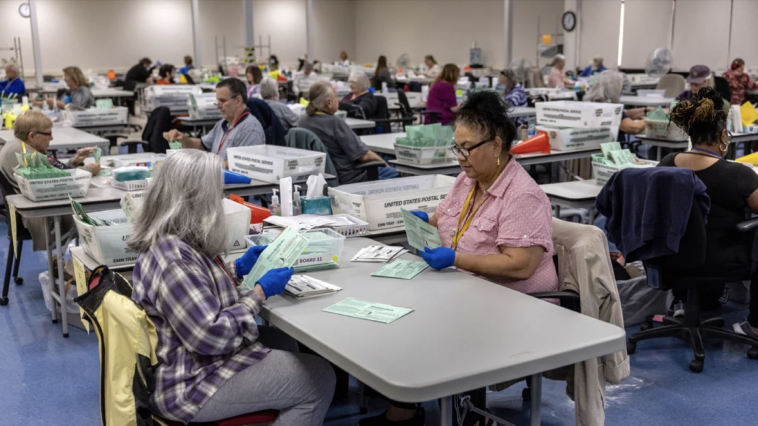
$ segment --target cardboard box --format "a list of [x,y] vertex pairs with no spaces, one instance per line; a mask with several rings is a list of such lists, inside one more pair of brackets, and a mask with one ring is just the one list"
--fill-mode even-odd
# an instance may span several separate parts
[[190,118],[195,119],[221,119],[222,115],[220,110],[216,105],[217,100],[215,93],[205,93],[198,95],[190,93],[187,100],[187,105]]
[[537,126],[535,129],[545,131],[548,135],[551,150],[566,151],[573,151],[594,148],[598,148],[601,143],[617,141],[618,127],[605,127],[589,129],[577,128],[559,128],[544,126]]
[[434,213],[437,207],[450,191],[456,178],[443,175],[430,175],[344,185],[328,189],[329,195],[332,199],[332,209],[334,214],[342,213],[351,215],[368,223],[369,230],[378,230],[401,227],[403,223],[400,207],[409,210],[423,210],[430,214]]
[[397,159],[404,162],[423,165],[436,164],[455,163],[455,158],[451,151],[450,146],[439,147],[418,147],[394,144],[394,148]]
[[82,197],[87,194],[92,176],[90,172],[79,169],[66,170],[72,175],[69,177],[64,177],[49,179],[42,179],[28,180],[18,174],[14,176],[21,192],[25,197],[33,201],[44,201],[67,198],[70,196],[73,198]]
[[623,105],[619,104],[596,103],[590,102],[560,101],[553,102],[539,102],[535,104],[537,124],[555,127],[584,128],[615,127],[620,126]]
[[308,176],[324,173],[326,154],[313,151],[270,145],[260,145],[249,147],[228,148],[227,153],[230,171],[243,174],[257,180],[273,183],[278,183],[281,178],[292,177],[294,182],[305,181]]
[[90,109],[78,111],[66,110],[63,113],[65,120],[71,122],[73,126],[77,127],[86,126],[126,125],[128,125],[128,107],[115,107],[110,109]]
[[[94,226],[81,222],[74,214],[74,218],[84,251],[97,262],[109,266],[127,265],[135,263],[139,255],[127,245],[127,241],[133,229],[133,224],[129,223],[123,210],[118,209],[91,213],[95,217],[114,222],[116,226]],[[249,234],[250,210],[239,204],[224,198],[223,207],[226,217],[227,239],[227,251],[237,251],[247,248],[247,242],[244,237]]]
[[647,118],[644,118],[645,130],[645,136],[650,138],[665,139],[665,140],[678,141],[688,140],[688,135],[680,128],[676,125],[667,121],[663,121],[651,120]]

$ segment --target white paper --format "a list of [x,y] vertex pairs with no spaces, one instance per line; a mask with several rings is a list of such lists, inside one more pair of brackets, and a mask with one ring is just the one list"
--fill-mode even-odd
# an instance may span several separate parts
[[369,246],[362,249],[350,260],[356,262],[368,262],[385,263],[402,255],[409,252],[402,247],[388,246]]
[[291,177],[280,178],[280,193],[281,215],[284,217],[289,217],[293,215],[292,181]]
[[332,218],[328,216],[323,216],[304,214],[302,215],[286,217],[270,216],[263,221],[281,227],[292,227],[301,230],[307,230],[318,227],[327,227],[352,225],[352,223],[346,223],[340,218]]
[[319,176],[312,175],[308,177],[306,184],[307,185],[306,198],[308,200],[323,197],[323,189],[326,182],[322,174],[317,175]]
[[285,288],[285,293],[296,298],[301,299],[313,297],[327,294],[331,294],[341,290],[341,288],[332,284],[322,281],[306,275],[294,275],[290,280]]

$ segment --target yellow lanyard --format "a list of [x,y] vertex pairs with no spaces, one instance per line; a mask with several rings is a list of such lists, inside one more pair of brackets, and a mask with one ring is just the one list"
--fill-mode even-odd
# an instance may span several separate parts
[[484,203],[486,194],[483,192],[482,201],[472,212],[461,228],[461,224],[466,217],[470,208],[470,204],[477,187],[475,182],[474,187],[469,194],[466,200],[458,220],[457,226],[452,238],[452,249],[456,250],[460,240],[471,224],[478,211]]
[[[22,140],[21,142],[22,146],[22,150],[25,155],[26,153],[26,146],[24,142]],[[26,157],[24,157],[24,160],[26,167],[29,167],[28,160],[27,162]],[[36,155],[36,149],[35,152],[32,156]]]

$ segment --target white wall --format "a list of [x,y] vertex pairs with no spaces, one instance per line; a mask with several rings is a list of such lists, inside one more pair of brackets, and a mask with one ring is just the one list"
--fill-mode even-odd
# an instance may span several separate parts
[[671,48],[671,39],[673,4],[673,0],[625,0],[624,35],[621,66],[625,68],[644,68],[648,56],[655,48]]
[[422,63],[425,55],[432,54],[439,63],[468,63],[470,46],[475,41],[482,50],[483,62],[501,68],[504,64],[505,47],[504,36],[504,1],[498,0],[355,0],[355,18],[357,59],[361,62],[376,62],[378,56],[384,54],[392,64],[403,53],[409,54],[412,64]]
[[352,0],[313,0],[313,7],[314,33],[315,38],[314,49],[314,58],[326,63],[338,61],[340,52],[344,50],[352,61],[356,59],[356,27],[355,23],[356,11],[356,2]]
[[513,13],[513,59],[526,59],[533,65],[546,65],[551,59],[538,58],[537,48],[539,41],[539,37],[543,34],[550,34],[563,33],[560,20],[564,11],[564,0],[514,0]]
[[[401,53],[408,53],[413,63],[421,63],[425,54],[432,54],[441,62],[467,63],[472,41],[482,49],[484,62],[496,68],[505,67],[504,0],[314,0],[314,57],[327,63],[336,60],[340,51],[345,49],[354,61],[373,63],[381,53],[394,63]],[[58,76],[64,66],[76,65],[84,69],[125,71],[143,56],[180,65],[183,56],[193,52],[191,0],[37,0],[44,72]],[[535,64],[537,36],[546,33],[563,32],[558,23],[564,9],[578,12],[579,29],[563,36],[569,65],[584,67],[595,53],[603,55],[608,66],[617,66],[620,0],[513,0],[513,59],[524,58]],[[676,70],[685,70],[695,63],[704,63],[715,69],[724,69],[735,56],[743,57],[750,67],[758,64],[758,53],[753,44],[754,23],[758,21],[758,0],[734,0],[734,13],[730,14],[731,0],[678,0],[673,48]],[[255,35],[270,36],[274,51],[285,66],[294,65],[307,48],[306,22],[306,0],[254,0]],[[649,52],[656,47],[667,46],[670,35],[671,0],[626,0],[622,67],[642,67]],[[215,65],[214,36],[227,36],[227,55],[242,54],[245,33],[242,0],[200,0],[201,54],[204,66]],[[22,0],[0,0],[0,47],[11,47],[13,36],[21,36],[27,78],[33,75],[34,67],[29,20],[18,15],[18,7]],[[728,48],[730,15],[732,22],[731,53]],[[0,59],[9,58],[10,52],[0,50]],[[259,58],[269,53],[259,51]]]
[[582,17],[579,53],[577,59],[576,67],[585,68],[595,55],[603,56],[606,67],[617,68],[618,60],[618,50],[620,23],[621,0],[582,0],[581,11]]
[[[720,68],[729,62],[728,43],[729,37],[730,7],[732,2],[713,0],[690,0],[686,1],[678,1],[676,5],[674,31],[674,39],[672,51],[674,58],[674,70],[688,70],[693,64],[705,64],[712,68]],[[751,31],[741,34],[746,37],[752,37],[752,27]],[[752,16],[753,23],[757,16]]]
[[758,49],[756,49],[755,36],[755,29],[758,16],[758,1],[752,0],[735,0],[732,19],[731,48],[730,55],[727,62],[719,65],[718,69],[727,69],[733,59],[740,57],[745,60],[748,67],[753,68],[758,66]]

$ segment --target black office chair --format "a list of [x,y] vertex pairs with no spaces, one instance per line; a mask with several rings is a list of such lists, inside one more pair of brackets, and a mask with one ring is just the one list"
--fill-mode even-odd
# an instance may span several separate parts
[[755,237],[758,229],[758,219],[748,220],[737,225],[738,231],[745,235],[745,242],[751,249],[751,264],[742,270],[719,270],[717,265],[709,264],[707,259],[705,218],[698,204],[694,202],[686,230],[680,242],[680,253],[661,257],[643,262],[648,275],[648,286],[662,290],[686,290],[687,294],[683,319],[668,316],[664,317],[662,326],[653,327],[653,318],[648,316],[640,331],[628,337],[627,351],[630,355],[635,353],[638,342],[645,340],[663,337],[684,337],[692,347],[695,359],[688,364],[691,371],[699,373],[704,369],[705,352],[702,337],[703,335],[750,345],[747,355],[751,359],[758,360],[758,342],[747,337],[724,328],[725,321],[721,318],[712,318],[700,321],[700,291],[706,286],[758,278],[758,241]]
[[0,297],[0,306],[6,306],[9,301],[8,297],[11,275],[16,285],[23,285],[23,279],[18,276],[18,272],[23,245],[23,241],[30,241],[32,238],[30,232],[24,226],[20,215],[16,212],[15,220],[17,233],[17,245],[16,250],[17,256],[14,256],[14,252],[12,246],[12,233],[10,215],[10,211],[7,206],[7,195],[16,195],[4,174],[0,173],[0,189],[3,195],[6,199],[5,214],[7,230],[7,236],[9,243],[2,293]]
[[732,94],[731,89],[728,82],[725,78],[716,76],[714,78],[714,83],[715,89],[721,96],[724,99],[728,102],[731,102]]
[[[416,121],[412,114],[408,115],[403,114],[402,110],[403,108],[402,102],[400,103],[401,109],[400,117],[394,118],[390,117],[389,109],[387,99],[383,96],[376,96],[377,102],[377,112],[374,118],[370,119],[376,123],[375,132],[378,133],[392,133],[392,123],[398,123],[402,125],[404,132],[406,125],[411,125]],[[405,101],[405,104],[408,104],[407,98],[404,93],[402,95]],[[400,93],[403,90],[398,90],[398,99],[400,100]]]
[[138,153],[138,146],[142,146],[144,153],[150,152],[149,142],[140,140],[132,140],[130,141],[125,141],[121,142],[120,146],[126,146],[128,154],[134,154]]

